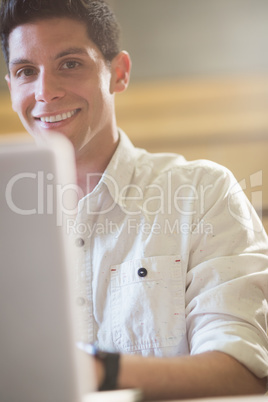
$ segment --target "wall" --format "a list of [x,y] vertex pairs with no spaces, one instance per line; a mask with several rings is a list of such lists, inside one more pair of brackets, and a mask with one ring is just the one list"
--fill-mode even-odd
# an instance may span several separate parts
[[123,37],[123,45],[130,53],[133,59],[133,80],[147,80],[170,77],[211,76],[257,73],[258,72],[268,72],[268,0],[113,0],[112,3],[122,27]]

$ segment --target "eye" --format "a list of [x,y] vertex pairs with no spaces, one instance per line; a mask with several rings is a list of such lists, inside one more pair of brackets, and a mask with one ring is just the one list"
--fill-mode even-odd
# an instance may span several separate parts
[[73,69],[81,65],[80,64],[80,63],[76,61],[72,60],[65,62],[62,66],[63,69]]
[[34,69],[29,67],[24,67],[26,68],[23,68],[17,71],[16,75],[18,78],[23,77],[29,77],[35,74],[35,70]]

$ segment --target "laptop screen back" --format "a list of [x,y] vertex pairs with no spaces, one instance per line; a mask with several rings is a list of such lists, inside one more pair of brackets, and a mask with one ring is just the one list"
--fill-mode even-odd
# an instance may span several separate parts
[[[75,402],[81,400],[81,385],[77,379],[84,377],[79,375],[75,345],[75,339],[71,298],[70,279],[73,259],[72,248],[65,233],[64,217],[62,212],[63,190],[70,180],[74,182],[74,162],[71,148],[64,138],[55,138],[50,145],[38,146],[31,144],[5,144],[0,146],[0,265],[0,401],[5,402]],[[92,377],[88,390],[94,390],[95,382]],[[70,201],[67,191],[64,195],[65,203]]]

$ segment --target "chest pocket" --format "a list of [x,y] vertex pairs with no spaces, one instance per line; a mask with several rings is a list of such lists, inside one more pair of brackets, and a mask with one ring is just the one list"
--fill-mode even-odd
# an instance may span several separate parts
[[185,332],[185,318],[184,287],[182,277],[180,256],[158,256],[148,258],[136,259],[111,267],[111,323],[113,342],[117,349],[123,352],[135,352],[168,347],[173,347],[179,344]]

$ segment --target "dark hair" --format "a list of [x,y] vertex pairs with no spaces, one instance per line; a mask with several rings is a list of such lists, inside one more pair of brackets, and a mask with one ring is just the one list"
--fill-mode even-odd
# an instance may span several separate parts
[[12,30],[18,26],[27,23],[48,18],[59,17],[66,17],[78,20],[86,24],[89,37],[99,49],[107,61],[111,61],[120,50],[119,45],[120,30],[114,14],[108,4],[103,0],[1,0],[0,13],[0,31],[2,48],[7,65],[9,61],[9,36]]

